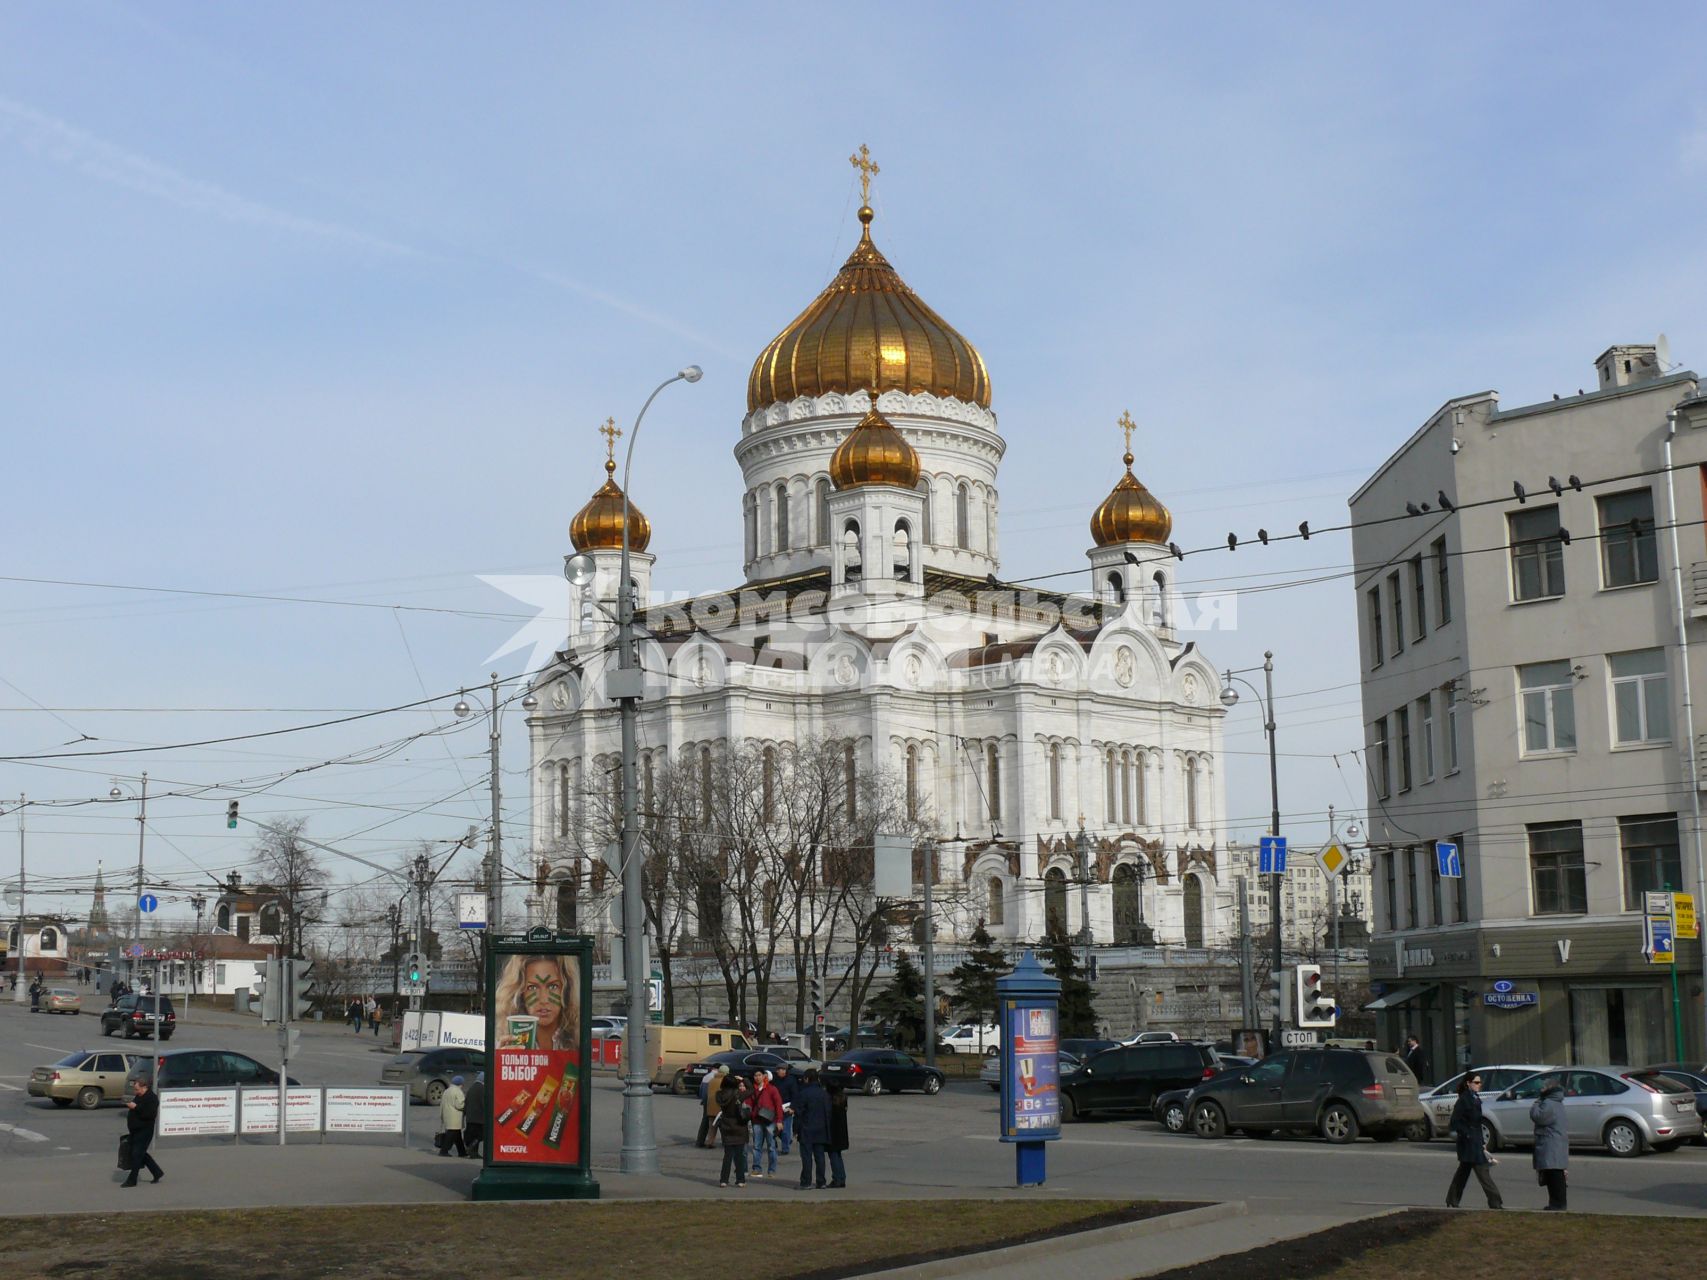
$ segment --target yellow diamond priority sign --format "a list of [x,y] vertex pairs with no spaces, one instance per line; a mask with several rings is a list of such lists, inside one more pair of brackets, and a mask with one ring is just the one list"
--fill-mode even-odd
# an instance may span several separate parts
[[1317,862],[1327,876],[1331,878],[1336,877],[1343,871],[1350,860],[1350,856],[1337,840],[1331,840],[1316,853],[1315,857]]

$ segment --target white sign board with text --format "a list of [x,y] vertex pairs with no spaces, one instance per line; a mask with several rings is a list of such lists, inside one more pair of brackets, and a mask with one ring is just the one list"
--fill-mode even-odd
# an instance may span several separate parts
[[329,1089],[325,1089],[325,1128],[327,1133],[403,1133],[406,1091],[398,1089]]
[[[242,1094],[241,1131],[244,1135],[278,1133],[278,1095],[275,1089],[245,1089]],[[311,1133],[319,1131],[321,1119],[321,1090],[314,1088],[289,1088],[287,1099],[287,1133]]]
[[163,1137],[218,1135],[227,1136],[235,1134],[237,1122],[237,1089],[206,1090],[168,1089],[161,1091],[157,1125],[157,1135]]

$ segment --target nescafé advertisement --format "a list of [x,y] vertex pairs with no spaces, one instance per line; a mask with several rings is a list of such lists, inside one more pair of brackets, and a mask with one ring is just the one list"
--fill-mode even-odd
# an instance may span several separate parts
[[590,1164],[588,1070],[590,1043],[585,1011],[590,1001],[590,939],[538,929],[527,935],[494,939],[489,951],[487,1034],[492,1072],[487,1084],[488,1107],[486,1157],[487,1165],[551,1167],[586,1170]]

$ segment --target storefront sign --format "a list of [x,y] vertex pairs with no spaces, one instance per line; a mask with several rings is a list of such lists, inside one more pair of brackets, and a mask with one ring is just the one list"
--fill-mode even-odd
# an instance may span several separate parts
[[326,1089],[325,1094],[325,1128],[327,1133],[403,1133],[405,1092],[401,1089]]
[[[276,1134],[278,1130],[278,1093],[276,1088],[264,1089],[246,1089],[242,1091],[241,1132],[246,1135],[259,1134]],[[321,1124],[321,1090],[313,1088],[289,1088],[287,1099],[287,1133],[319,1132]]]
[[161,1137],[192,1136],[229,1136],[235,1134],[237,1122],[237,1089],[209,1090],[166,1089],[161,1091],[156,1133]]

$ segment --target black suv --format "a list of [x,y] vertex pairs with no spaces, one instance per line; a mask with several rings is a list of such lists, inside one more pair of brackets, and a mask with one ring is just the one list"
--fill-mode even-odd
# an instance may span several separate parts
[[[277,1071],[244,1054],[212,1049],[184,1049],[157,1054],[152,1071],[156,1089],[256,1087],[278,1084]],[[137,1059],[129,1074],[130,1079],[150,1076],[150,1066],[146,1055]],[[290,1087],[299,1084],[295,1079],[286,1079]]]
[[133,993],[125,995],[101,1013],[101,1031],[104,1036],[110,1036],[116,1031],[122,1031],[125,1038],[142,1037],[169,1040],[175,1030],[176,1015],[171,1000],[166,996],[137,995]]
[[1219,1059],[1211,1046],[1188,1042],[1151,1042],[1114,1047],[1095,1054],[1060,1081],[1063,1119],[1072,1120],[1100,1112],[1149,1112],[1158,1094],[1194,1086],[1216,1073]]
[[1188,1102],[1189,1127],[1200,1137],[1216,1138],[1235,1128],[1260,1138],[1278,1130],[1319,1133],[1331,1144],[1351,1143],[1362,1133],[1380,1141],[1394,1141],[1411,1125],[1426,1121],[1416,1078],[1400,1058],[1387,1053],[1331,1048],[1280,1051],[1240,1071],[1229,1071],[1194,1090]]

